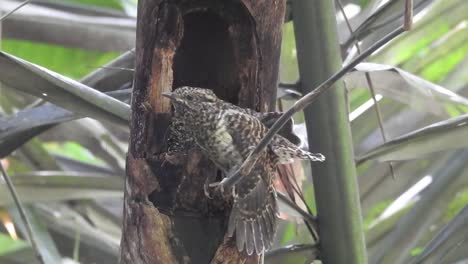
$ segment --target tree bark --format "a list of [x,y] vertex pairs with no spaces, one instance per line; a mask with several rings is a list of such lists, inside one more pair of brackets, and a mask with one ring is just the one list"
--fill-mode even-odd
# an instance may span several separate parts
[[182,154],[168,156],[165,136],[170,120],[171,107],[168,100],[162,97],[162,93],[181,86],[210,88],[221,98],[244,107],[248,107],[261,111],[270,111],[274,109],[285,0],[260,1],[256,0],[139,0],[138,7],[136,54],[136,67],[133,90],[131,132],[127,163],[127,173],[125,189],[123,234],[121,244],[121,263],[135,264],[144,263],[258,263],[263,256],[248,256],[238,252],[234,242],[224,236],[230,209],[230,201],[208,200],[203,193],[203,183],[208,175],[218,173],[213,164],[194,149]]

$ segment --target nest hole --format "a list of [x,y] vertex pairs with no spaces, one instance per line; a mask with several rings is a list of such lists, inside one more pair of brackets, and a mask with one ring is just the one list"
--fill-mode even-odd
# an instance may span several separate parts
[[238,76],[238,63],[235,56],[234,47],[229,31],[229,24],[221,17],[214,12],[210,11],[188,13],[183,17],[184,29],[183,37],[174,57],[173,70],[173,88],[184,86],[207,88],[214,90],[217,95],[222,99],[237,104],[240,84]]

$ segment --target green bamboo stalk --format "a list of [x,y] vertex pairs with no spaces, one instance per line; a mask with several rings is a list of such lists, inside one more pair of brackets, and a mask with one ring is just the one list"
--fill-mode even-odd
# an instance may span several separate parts
[[[321,257],[324,263],[342,264],[363,264],[367,263],[358,191],[351,136],[343,83],[338,82],[335,88],[323,94],[319,100],[304,110],[311,151],[324,153],[327,158],[326,163],[312,163],[318,215]],[[327,0],[295,0],[293,4],[293,17],[302,90],[306,94],[340,69],[342,61],[337,36],[334,2]]]

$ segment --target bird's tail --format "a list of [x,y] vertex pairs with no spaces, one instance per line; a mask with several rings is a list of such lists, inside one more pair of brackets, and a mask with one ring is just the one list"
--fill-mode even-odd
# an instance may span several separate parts
[[[228,235],[231,237],[235,235],[237,247],[240,252],[245,248],[248,255],[251,255],[255,252],[260,255],[271,247],[276,230],[276,218],[277,206],[276,193],[272,185],[267,183],[263,179],[259,179],[254,188],[244,195],[240,193],[236,195],[229,220],[228,229]],[[235,188],[240,190],[244,187],[249,187],[241,185],[249,185],[253,183],[241,180]]]
[[321,153],[313,153],[298,148],[296,151],[297,158],[302,159],[306,159],[312,161],[321,162],[325,161],[325,156]]
[[295,158],[300,159],[304,159],[312,161],[321,162],[325,161],[325,156],[320,153],[311,153],[298,147],[290,142],[286,139],[278,135],[276,135],[273,139],[272,143],[270,143],[269,147],[272,152],[277,156],[277,160],[279,164],[288,164],[293,162]]

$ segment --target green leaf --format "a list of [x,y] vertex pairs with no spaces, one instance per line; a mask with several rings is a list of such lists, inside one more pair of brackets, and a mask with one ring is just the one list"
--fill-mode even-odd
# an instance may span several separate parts
[[45,148],[52,154],[58,155],[71,158],[80,161],[88,163],[95,165],[105,165],[105,162],[95,156],[85,148],[76,142],[69,141],[61,144],[55,143],[46,143]]
[[467,57],[468,53],[468,37],[464,40],[465,44],[464,45],[455,49],[451,50],[451,52],[432,63],[428,65],[422,70],[421,75],[425,78],[432,81],[440,81],[444,79],[455,67]]
[[[3,23],[2,37],[7,39],[26,40],[57,45],[61,46],[79,48],[86,50],[103,51],[123,51],[131,49],[135,46],[135,38],[136,20],[132,17],[128,17],[121,11],[94,6],[80,5],[55,1],[35,1],[25,6],[14,13],[6,20]],[[0,7],[0,12],[5,12],[10,10],[18,5],[18,1],[10,0],[2,0],[2,4]],[[45,57],[53,55],[57,55],[60,59],[60,55],[56,53],[39,53],[35,56]],[[69,61],[71,65],[75,61]],[[80,66],[90,66],[85,64]]]
[[0,233],[0,256],[8,254],[12,252],[21,250],[30,247],[27,243],[21,240],[15,240],[8,236],[2,233]]
[[[409,212],[404,215],[398,222],[394,229],[386,237],[379,246],[386,250],[379,250],[369,259],[373,263],[380,263],[384,264],[391,263],[409,263],[410,251],[419,245],[424,235],[430,234],[430,228],[436,220],[442,217],[443,210],[454,195],[462,186],[460,183],[467,181],[464,178],[467,165],[466,161],[468,156],[468,150],[460,150],[451,153],[449,157],[450,162],[450,166],[446,163],[441,164],[431,172],[432,182],[424,191],[420,193],[420,198]],[[435,263],[445,263],[437,261]]]
[[464,190],[459,193],[457,193],[453,200],[448,204],[446,211],[444,215],[444,220],[449,221],[462,211],[462,210],[468,203],[468,190]]
[[410,255],[412,256],[416,256],[420,255],[423,251],[423,248],[421,247],[417,247],[415,248],[410,251]]
[[283,25],[283,35],[281,49],[280,63],[281,65],[279,74],[281,82],[286,83],[295,83],[299,78],[299,72],[298,68],[297,59],[296,45],[294,35],[293,23],[290,22]]
[[[31,206],[25,206],[24,209],[32,229],[33,236],[34,236],[37,247],[45,263],[59,263],[62,261],[62,257],[59,252],[48,230],[44,225],[38,218],[34,210]],[[19,228],[23,234],[27,233],[18,212],[12,205],[9,210],[12,217]]]
[[90,5],[104,7],[106,7],[119,10],[123,10],[120,0],[67,0],[65,1],[76,3]]
[[421,111],[428,112],[445,117],[449,116],[445,105],[461,106],[468,107],[468,99],[465,98],[439,85],[432,83],[410,73],[395,67],[381,64],[371,63],[362,63],[355,67],[356,70],[348,74],[345,78],[348,89],[363,88],[368,89],[365,73],[368,73],[373,81],[373,85],[376,92],[405,104]]
[[[12,176],[12,180],[15,185],[20,198],[23,203],[29,203],[58,201],[89,198],[93,199],[98,198],[123,197],[123,177],[117,177],[113,175],[105,175],[94,173],[70,172],[52,172],[42,171],[40,172]],[[0,183],[0,205],[7,205],[12,204],[11,197],[4,183]]]
[[366,89],[356,89],[352,90],[349,94],[350,112],[352,112],[371,98],[371,96],[368,88],[365,86]]
[[[418,250],[418,256],[412,263],[450,263],[443,260],[444,258],[454,253],[454,251],[464,243],[468,237],[468,206],[465,206],[456,217],[441,230],[423,249]],[[466,252],[466,247],[465,249],[460,249]]]
[[380,202],[371,208],[370,208],[368,213],[364,220],[363,219],[363,224],[365,229],[368,229],[370,226],[376,219],[392,202],[393,201],[387,200],[385,201]]
[[281,238],[281,244],[284,245],[291,241],[294,237],[295,236],[295,232],[296,228],[294,223],[290,222],[287,223]]
[[56,73],[3,52],[0,52],[0,65],[4,70],[0,71],[0,80],[8,86],[44,99],[73,112],[79,113],[84,116],[89,116],[101,120],[116,123],[127,127],[130,116],[130,109],[129,105],[121,102],[94,89],[71,79],[69,79]]
[[[346,49],[350,48],[355,42],[357,40],[362,40],[369,36],[375,38],[376,35],[382,35],[382,32],[388,31],[389,27],[393,26],[400,21],[403,16],[405,0],[396,0],[392,1],[375,1],[373,5],[368,5],[367,8],[362,11],[355,20],[363,22],[359,25],[355,25],[352,35],[350,34],[349,29],[343,25],[344,29],[340,30],[341,34],[341,39],[343,39],[343,47]],[[429,0],[415,0],[413,4],[415,14],[429,3],[432,2]]]
[[431,125],[414,131],[396,138],[371,150],[365,154],[356,159],[358,163],[361,163],[371,159],[377,159],[380,161],[385,161],[415,159],[427,154],[439,151],[454,149],[463,148],[468,146],[468,140],[459,140],[468,138],[468,114],[435,123]]
[[[33,137],[48,129],[56,124],[76,119],[82,117],[64,109],[51,104],[46,104],[33,108],[25,109],[11,116],[0,119],[0,157],[4,157]],[[126,84],[130,84],[133,76],[131,72],[114,69],[115,68],[134,68],[134,53],[131,51],[125,53],[105,66],[113,68],[112,69],[102,68],[94,71],[90,74],[83,78],[82,82],[87,85],[92,86],[101,91],[107,91],[114,90]],[[120,100],[127,102],[131,95],[130,89],[121,90],[108,92],[107,94]]]
[[46,224],[48,228],[66,237],[71,242],[69,246],[71,247],[75,241],[78,232],[80,236],[80,248],[84,249],[87,248],[90,252],[87,254],[98,255],[103,254],[102,258],[108,260],[98,263],[117,263],[116,259],[110,260],[108,258],[113,258],[118,256],[119,250],[119,238],[100,229],[90,223],[88,219],[65,204],[59,203],[49,203],[47,204],[40,204],[36,205],[36,209],[42,221]]
[[109,52],[105,53],[101,52],[85,50],[76,48],[68,48],[63,46],[24,41],[8,39],[2,39],[1,44],[2,50],[32,63],[36,64],[63,75],[74,79],[78,79],[86,75],[91,71],[117,57],[120,54],[116,52]]
[[[45,104],[37,107],[26,109],[4,118],[0,117],[0,157],[4,157],[33,137],[50,128],[57,124],[58,124],[81,118],[81,116],[70,112],[64,109],[51,104]],[[127,101],[130,97],[130,89],[126,89],[115,92],[108,92],[106,94],[121,100]]]
[[[414,24],[411,31],[401,36],[384,47],[372,57],[372,61],[393,65],[399,65],[413,57],[418,56],[422,56],[425,49],[431,47],[431,44],[435,42],[466,18],[466,9],[468,2],[464,0],[439,0],[432,5],[424,16]],[[403,68],[406,70],[412,70],[408,68]],[[402,5],[399,5],[400,11]]]

